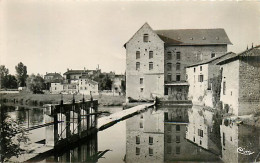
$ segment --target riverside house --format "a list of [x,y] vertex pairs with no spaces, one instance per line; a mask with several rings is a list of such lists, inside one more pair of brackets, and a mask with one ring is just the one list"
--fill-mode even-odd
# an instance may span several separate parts
[[229,112],[235,115],[244,115],[259,112],[260,110],[260,51],[260,46],[256,46],[242,52],[237,55],[228,58],[216,64],[220,65],[222,73],[222,78],[220,99],[223,103],[224,109]]
[[237,55],[235,53],[231,52],[230,52],[223,55],[216,57],[212,58],[208,60],[191,65],[186,67],[187,80],[189,87],[188,99],[192,101],[193,104],[197,105],[201,105],[208,106],[213,108],[219,100],[220,92],[221,79],[221,75],[220,66],[215,64],[229,57]]
[[126,49],[126,98],[130,97],[134,99],[151,99],[155,96],[161,97],[165,97],[171,100],[187,100],[188,84],[186,81],[186,72],[185,67],[205,60],[223,55],[227,52],[227,45],[231,43],[224,29],[182,29],[160,30],[153,30],[146,22],[130,39],[124,46]]

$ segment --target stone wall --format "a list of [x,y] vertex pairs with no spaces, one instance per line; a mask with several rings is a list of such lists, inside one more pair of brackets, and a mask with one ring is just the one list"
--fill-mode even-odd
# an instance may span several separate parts
[[[237,60],[223,65],[221,65],[222,73],[222,75],[221,91],[220,96],[220,101],[222,101],[224,106],[225,106],[225,104],[229,105],[229,112],[234,114],[237,115],[238,115],[238,106],[239,88],[239,60]],[[226,90],[224,95],[223,93],[223,85],[224,81],[226,84]]]
[[259,112],[260,110],[260,64],[257,58],[247,58],[249,59],[244,59],[240,60],[239,73],[239,100],[238,98],[239,104],[239,115],[243,115],[253,113]]
[[[165,81],[167,81],[167,74],[170,73],[172,74],[172,81],[176,81],[176,73],[181,75],[181,81],[186,81],[186,70],[185,68],[190,65],[203,61],[208,60],[211,58],[211,53],[213,53],[214,52],[216,56],[214,57],[217,57],[226,53],[227,51],[227,45],[209,45],[199,46],[192,45],[188,46],[167,46],[164,53],[165,57]],[[171,71],[167,71],[167,63],[172,63],[172,69]],[[172,59],[170,60],[167,59],[167,55],[168,51],[172,53]],[[176,52],[180,52],[180,56],[181,56],[180,60],[176,60]],[[180,63],[181,69],[180,67],[180,71],[176,70],[176,63]]]
[[[126,98],[131,97],[135,99],[151,99],[151,93],[157,93],[163,96],[164,88],[163,90],[164,83],[163,79],[159,79],[164,73],[164,43],[158,36],[151,28],[148,24],[144,24],[134,35],[129,41],[126,45]],[[149,37],[149,42],[143,42],[143,35],[148,33]],[[136,51],[140,51],[140,58],[136,60]],[[140,69],[136,71],[136,62],[140,62]],[[153,62],[153,69],[149,71],[149,62]],[[153,58],[149,59],[149,51],[153,51]],[[143,78],[143,84],[140,84],[140,78]],[[143,91],[140,89],[143,88]]]

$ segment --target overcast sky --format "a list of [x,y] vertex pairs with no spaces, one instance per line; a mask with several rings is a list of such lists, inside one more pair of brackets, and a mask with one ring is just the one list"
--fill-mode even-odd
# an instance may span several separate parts
[[252,41],[255,45],[260,43],[260,2],[207,2],[203,1],[199,2],[187,2],[165,1],[161,2],[149,1],[142,2],[102,1],[88,1],[50,0],[44,1],[12,0],[0,1],[0,64],[6,66],[13,75],[15,72],[15,65],[22,61],[27,67],[29,74],[34,73],[59,72],[64,73],[68,68],[73,69],[94,69],[99,65],[103,72],[114,71],[117,73],[124,73],[125,69],[125,50],[122,45],[128,41],[133,34],[146,22],[154,29],[176,29],[199,28],[224,28],[226,31],[233,45],[228,46],[228,51],[239,52],[246,49],[248,44],[251,48]]

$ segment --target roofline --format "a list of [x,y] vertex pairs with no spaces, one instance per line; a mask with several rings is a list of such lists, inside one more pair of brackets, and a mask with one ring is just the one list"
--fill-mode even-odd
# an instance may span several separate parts
[[257,48],[259,48],[260,46],[259,44],[258,46],[256,46],[250,49],[246,50],[245,50],[241,52],[235,56],[222,61],[217,63],[217,65],[221,65],[232,62],[243,57],[244,56],[240,56],[243,54],[247,52],[249,52],[254,49]]
[[195,64],[188,66],[185,67],[188,68],[197,66],[207,64],[212,62],[216,60],[221,58],[222,57],[232,53],[236,54],[233,52],[227,52],[229,53],[225,53],[225,54],[220,56],[207,61],[200,63]]
[[164,43],[168,45],[173,45],[186,46],[197,46],[206,45],[204,46],[211,45],[233,45],[231,42],[229,43],[212,43],[198,44],[176,44]]

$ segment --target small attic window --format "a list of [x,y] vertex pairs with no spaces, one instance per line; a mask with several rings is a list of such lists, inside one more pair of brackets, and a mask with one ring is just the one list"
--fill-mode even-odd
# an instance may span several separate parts
[[193,37],[191,37],[190,40],[193,40]]
[[179,40],[180,40],[180,37],[176,38]]
[[148,34],[144,34],[143,37],[143,42],[148,42],[149,38],[149,35]]
[[216,40],[219,40],[219,37],[216,37]]
[[204,37],[201,39],[206,40],[206,38]]

